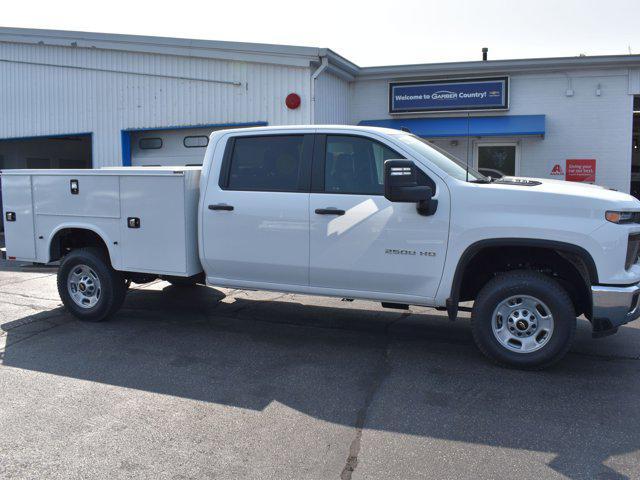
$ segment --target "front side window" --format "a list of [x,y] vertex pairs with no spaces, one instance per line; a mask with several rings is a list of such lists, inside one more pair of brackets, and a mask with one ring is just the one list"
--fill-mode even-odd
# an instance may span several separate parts
[[237,137],[235,141],[230,161],[228,188],[234,190],[277,191],[297,191],[303,158],[303,148],[304,138],[301,134],[293,136],[279,136]]
[[376,141],[365,137],[334,135],[327,135],[326,140],[325,167],[325,193],[384,195],[384,161],[390,159],[401,159],[405,157]]

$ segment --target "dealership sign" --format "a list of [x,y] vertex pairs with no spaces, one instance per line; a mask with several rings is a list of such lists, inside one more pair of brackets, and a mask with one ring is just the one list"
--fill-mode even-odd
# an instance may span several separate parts
[[389,83],[389,113],[397,113],[428,112],[438,111],[501,110],[508,110],[508,91],[509,81],[508,77],[465,79],[445,81],[433,81],[398,83]]
[[596,159],[566,159],[566,181],[583,182],[587,182],[592,183],[596,181]]

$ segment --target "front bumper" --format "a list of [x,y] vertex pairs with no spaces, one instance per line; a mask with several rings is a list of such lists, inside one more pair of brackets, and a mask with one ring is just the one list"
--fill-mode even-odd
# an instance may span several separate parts
[[619,326],[623,325],[640,317],[640,284],[625,286],[601,286],[597,285],[591,287],[592,295],[592,319],[594,336],[600,336],[615,332]]

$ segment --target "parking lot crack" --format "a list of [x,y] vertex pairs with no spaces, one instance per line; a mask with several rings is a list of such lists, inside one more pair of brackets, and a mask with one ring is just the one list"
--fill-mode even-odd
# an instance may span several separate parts
[[[15,296],[23,298],[27,298],[32,299],[48,301],[59,302],[59,298],[51,298],[43,297],[35,295],[24,294],[8,291],[2,290],[0,287],[0,294],[10,296]],[[7,302],[4,299],[3,302]]]
[[46,311],[46,309],[41,306],[33,304],[25,303],[20,303],[8,301],[3,299],[2,303],[9,305],[20,307],[28,308],[35,311],[40,312]]
[[385,329],[387,334],[383,352],[379,361],[374,371],[372,379],[366,392],[364,402],[357,414],[355,425],[355,434],[349,448],[348,456],[340,476],[340,480],[351,480],[353,474],[358,464],[363,430],[366,423],[370,407],[383,382],[390,370],[390,361],[389,361],[392,338],[389,332],[392,325],[397,321],[405,317],[406,313],[389,324]]

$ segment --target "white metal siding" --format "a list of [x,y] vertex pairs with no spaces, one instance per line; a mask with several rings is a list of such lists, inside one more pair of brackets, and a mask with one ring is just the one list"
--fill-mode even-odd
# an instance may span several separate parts
[[[520,175],[548,178],[554,164],[559,163],[564,171],[566,158],[597,159],[596,183],[628,192],[630,184],[631,157],[632,97],[629,93],[630,74],[627,69],[610,70],[575,71],[564,73],[512,74],[510,88],[510,110],[504,114],[515,115],[527,115],[542,114],[546,115],[546,134],[544,138],[536,137],[508,138],[509,142],[517,139],[521,144]],[[363,120],[391,118],[388,112],[388,80],[359,80],[354,84],[352,102],[353,124]],[[459,139],[458,147],[450,147],[448,139],[436,142],[465,160],[467,148],[465,139]],[[421,115],[425,117],[454,116],[440,113]],[[566,97],[566,91],[570,86],[574,91],[574,96]],[[478,115],[502,115],[501,111]],[[599,84],[602,96],[595,95]],[[492,137],[482,138],[489,141]]]
[[[68,47],[0,43],[0,104],[2,108],[0,119],[0,138],[10,138],[71,133],[93,132],[93,167],[121,165],[121,130],[179,126],[237,123],[264,121],[271,125],[309,123],[310,68],[234,61]],[[31,62],[194,78],[240,82],[239,86],[201,81],[123,73],[115,73],[65,67],[36,65],[15,62]],[[284,103],[286,94],[297,92],[304,99],[297,110],[288,110]]]
[[314,118],[316,124],[351,124],[350,99],[351,95],[349,82],[346,81],[330,73],[324,72],[316,79],[315,92],[315,97]]

